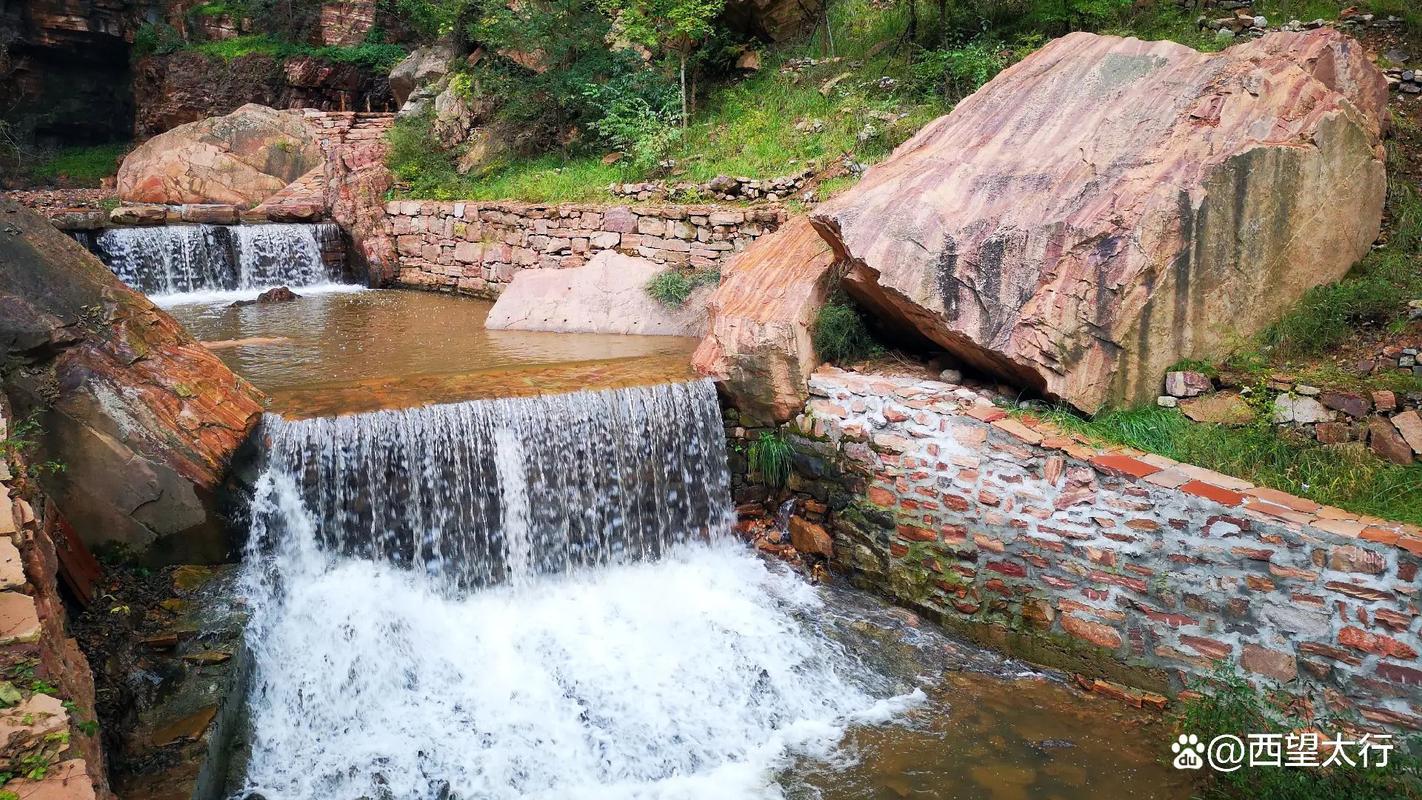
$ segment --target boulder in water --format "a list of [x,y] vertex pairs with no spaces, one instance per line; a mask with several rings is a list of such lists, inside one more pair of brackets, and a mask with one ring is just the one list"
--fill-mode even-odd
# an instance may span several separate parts
[[760,238],[726,265],[722,282],[709,301],[708,334],[693,355],[693,366],[702,374],[717,378],[720,387],[740,410],[765,421],[784,422],[800,411],[808,397],[807,377],[818,365],[810,332],[817,313],[827,299],[836,255],[804,217],[795,217],[774,233]]
[[226,559],[231,549],[217,505],[232,457],[260,420],[261,395],[185,332],[174,319],[122,283],[93,255],[39,216],[10,201],[0,200],[0,377],[19,418],[33,416],[39,426],[33,463],[60,462],[65,468],[38,476],[42,487],[90,546],[124,546],[152,564]]
[[1337,280],[1367,251],[1378,234],[1386,184],[1380,140],[1387,92],[1384,78],[1357,42],[1332,30],[1276,34],[1217,53],[1200,53],[1178,44],[1075,33],[1054,41],[1008,70],[901,146],[854,187],[812,213],[814,223],[850,266],[845,290],[890,326],[926,338],[971,365],[1093,412],[1107,404],[1152,402],[1165,369],[1181,359],[1213,359],[1233,337],[1251,335],[1269,324],[1313,286]]
[[814,555],[829,559],[833,558],[833,541],[831,536],[822,526],[798,516],[792,516],[789,520],[789,531],[792,546],[800,553],[806,555]]
[[705,333],[706,315],[705,304],[710,292],[709,288],[697,289],[679,308],[669,308],[647,294],[646,285],[667,267],[649,260],[605,250],[600,252],[585,266],[565,269],[527,269],[517,272],[486,318],[486,327],[495,330],[518,330],[585,333],[699,336]]
[[154,137],[133,150],[125,158],[116,178],[119,196],[125,201],[175,204],[204,203],[230,204],[244,209],[254,207],[323,162],[324,157],[318,141],[299,113],[286,112],[250,103],[229,114],[185,124]]
[[231,303],[230,307],[241,307],[260,304],[270,304],[293,301],[301,297],[285,286],[280,286],[261,292],[256,298],[249,300],[239,300]]

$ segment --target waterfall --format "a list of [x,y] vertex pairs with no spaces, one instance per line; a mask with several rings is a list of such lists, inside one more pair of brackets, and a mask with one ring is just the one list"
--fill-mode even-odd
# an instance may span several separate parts
[[723,433],[713,385],[698,383],[468,403],[295,422],[273,419],[264,432],[268,458],[253,501],[247,584],[253,615],[247,636],[253,660],[251,750],[244,789],[269,800],[366,797],[414,800],[782,797],[775,775],[796,758],[830,758],[847,725],[886,722],[924,695],[878,678],[815,627],[823,612],[818,592],[781,566],[769,566],[727,535],[731,518]]
[[264,430],[271,468],[293,477],[316,523],[317,535],[325,547],[351,555],[415,567],[461,586],[481,586],[519,577],[657,556],[667,547],[693,538],[706,539],[729,529],[731,514],[723,428],[713,384],[700,382],[620,390],[478,401],[293,421],[270,416]]
[[111,228],[93,237],[91,249],[129,286],[150,295],[261,289],[281,285],[297,288],[342,281],[342,268],[327,263],[326,254],[340,250],[341,234],[338,226],[327,224],[258,224],[231,226],[199,225]]

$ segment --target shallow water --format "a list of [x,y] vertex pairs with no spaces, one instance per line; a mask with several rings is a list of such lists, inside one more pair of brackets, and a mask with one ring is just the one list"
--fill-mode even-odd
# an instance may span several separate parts
[[225,362],[272,398],[272,408],[289,418],[305,418],[482,398],[524,396],[590,387],[606,388],[686,380],[693,376],[688,359],[697,341],[678,337],[561,334],[485,330],[484,323],[492,302],[421,291],[376,290],[351,292],[312,292],[293,302],[232,307],[229,301],[167,304],[167,310],[201,340],[208,342]]

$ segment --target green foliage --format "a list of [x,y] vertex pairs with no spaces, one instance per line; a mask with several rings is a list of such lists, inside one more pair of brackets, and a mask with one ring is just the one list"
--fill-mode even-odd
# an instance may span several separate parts
[[185,43],[180,32],[167,23],[159,22],[157,23],[144,23],[135,33],[131,52],[135,58],[153,55],[165,55],[183,49]]
[[1371,253],[1342,281],[1313,288],[1286,315],[1263,334],[1261,341],[1279,357],[1315,355],[1342,344],[1355,336],[1357,327],[1383,325],[1404,316],[1409,300],[1422,296],[1422,270],[1417,257],[1394,248]]
[[1131,0],[1032,0],[1026,19],[1035,29],[1054,36],[1072,30],[1095,30],[1119,20],[1132,6]]
[[1010,48],[990,37],[980,37],[961,47],[924,50],[909,68],[910,87],[926,94],[939,96],[953,104],[974,92],[1019,58],[1021,53],[1029,52],[1037,42]]
[[678,127],[679,117],[677,94],[670,86],[644,71],[622,74],[612,81],[587,85],[582,89],[587,102],[601,112],[590,121],[590,126],[603,142],[630,155],[631,166],[643,171],[653,171],[682,139],[682,130]]
[[29,174],[34,180],[51,181],[63,178],[75,183],[97,185],[103,178],[116,174],[118,162],[130,147],[126,142],[92,146],[65,148],[41,158],[29,168]]
[[1175,409],[1148,407],[1134,410],[1108,410],[1087,421],[1065,410],[1047,412],[1046,416],[1061,427],[1100,440],[1128,446],[1192,464],[1359,513],[1422,524],[1422,494],[1415,489],[1422,484],[1422,464],[1401,466],[1381,461],[1365,451],[1327,446],[1294,436],[1263,419],[1239,428],[1193,422]]
[[335,63],[351,63],[374,72],[387,72],[408,53],[399,45],[379,43],[364,43],[351,47],[335,46],[318,47],[303,43],[288,42],[269,34],[251,34],[224,40],[190,45],[188,49],[229,60],[256,54],[280,58],[308,56]]
[[[1202,771],[1203,786],[1200,796],[1205,800],[1229,800],[1247,798],[1251,800],[1417,800],[1422,797],[1422,737],[1414,737],[1409,741],[1396,739],[1386,767],[1350,767],[1344,763],[1325,768],[1242,767],[1234,772]],[[1249,734],[1283,734],[1315,724],[1329,737],[1337,735],[1343,720],[1308,720],[1291,717],[1287,693],[1265,694],[1256,689],[1230,665],[1221,661],[1209,678],[1191,687],[1201,694],[1185,702],[1180,713],[1180,729],[1207,742],[1219,735],[1231,735],[1244,739]],[[1332,749],[1325,746],[1324,758]]]
[[717,282],[721,274],[716,270],[704,270],[688,273],[672,269],[659,273],[646,285],[645,290],[650,296],[664,305],[674,308],[681,307],[697,287]]
[[779,487],[785,485],[788,481],[791,470],[792,458],[792,450],[788,442],[778,433],[764,431],[750,446],[747,454],[750,471],[754,474],[758,474],[767,485]]
[[837,297],[821,308],[816,317],[812,331],[812,338],[815,349],[820,357],[835,363],[847,364],[880,354],[883,350],[869,331],[859,310],[843,297]]
[[34,449],[38,444],[37,439],[40,429],[37,416],[33,414],[25,419],[12,421],[4,439],[0,439],[0,461],[9,461],[13,467],[17,467],[20,474],[32,473],[37,474],[52,473],[64,471],[66,467],[62,462],[54,461],[35,463],[27,460],[25,464],[18,464],[14,461],[16,457],[30,458]]

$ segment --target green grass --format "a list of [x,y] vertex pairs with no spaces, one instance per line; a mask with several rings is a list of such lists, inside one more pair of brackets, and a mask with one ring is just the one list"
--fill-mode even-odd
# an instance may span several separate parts
[[[1330,768],[1242,767],[1232,772],[1201,771],[1198,797],[1205,800],[1418,800],[1422,797],[1422,737],[1394,737],[1387,767],[1350,767],[1343,763]],[[1179,732],[1197,735],[1206,744],[1219,735],[1232,735],[1246,741],[1248,734],[1286,734],[1307,726],[1315,726],[1330,740],[1340,734],[1346,719],[1309,720],[1296,718],[1290,711],[1290,697],[1287,693],[1265,694],[1256,689],[1231,666],[1220,663],[1210,678],[1191,686],[1203,695],[1189,700],[1181,707]],[[1323,758],[1331,754],[1333,747],[1324,745]],[[1347,751],[1356,760],[1356,747]]]
[[76,184],[97,185],[104,178],[115,174],[119,160],[131,146],[126,143],[112,143],[93,146],[66,148],[43,157],[29,168],[29,174],[34,180],[47,181],[65,179]]
[[762,432],[757,440],[750,445],[748,453],[748,463],[751,473],[759,474],[764,483],[771,486],[782,486],[787,483],[791,469],[792,450],[788,442],[777,433]]
[[838,364],[850,364],[882,353],[883,349],[871,334],[860,310],[844,297],[837,297],[821,308],[817,314],[812,329],[812,341],[819,357]]
[[1358,513],[1422,525],[1422,463],[1403,467],[1382,461],[1360,448],[1321,445],[1277,428],[1265,416],[1240,429],[1193,422],[1175,409],[1151,407],[1132,410],[1106,411],[1087,421],[1064,410],[1047,411],[1044,416],[1065,430],[1079,432],[1091,438],[1151,452]]
[[400,45],[377,43],[365,43],[353,46],[329,46],[319,47],[303,43],[290,43],[266,34],[250,34],[220,41],[206,42],[187,45],[185,49],[229,60],[257,54],[281,58],[308,56],[336,63],[350,63],[375,72],[386,72],[407,55],[406,49]]
[[671,269],[658,274],[646,285],[645,290],[650,296],[662,304],[672,308],[680,308],[698,287],[719,281],[720,271],[712,269],[688,272]]

